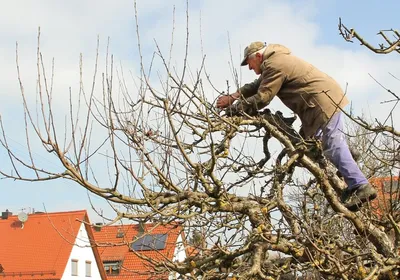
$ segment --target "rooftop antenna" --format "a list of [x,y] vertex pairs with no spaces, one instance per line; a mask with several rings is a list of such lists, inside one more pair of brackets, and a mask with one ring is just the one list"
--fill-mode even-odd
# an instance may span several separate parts
[[28,215],[24,212],[20,212],[18,215],[18,219],[22,224],[21,229],[25,228],[24,227],[24,223],[28,220]]

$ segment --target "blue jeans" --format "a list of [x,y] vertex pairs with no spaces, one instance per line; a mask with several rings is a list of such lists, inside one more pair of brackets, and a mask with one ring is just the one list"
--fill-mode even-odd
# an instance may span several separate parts
[[345,135],[343,132],[343,127],[342,112],[336,112],[331,118],[328,123],[321,128],[316,134],[318,138],[322,139],[322,143],[324,155],[332,162],[342,175],[347,185],[349,190],[357,189],[360,185],[369,183],[368,181],[357,165],[352,156],[346,141]]

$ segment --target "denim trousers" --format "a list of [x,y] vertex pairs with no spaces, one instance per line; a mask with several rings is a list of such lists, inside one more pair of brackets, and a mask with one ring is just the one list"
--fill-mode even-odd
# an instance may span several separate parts
[[342,175],[347,185],[349,190],[358,188],[360,185],[369,183],[353,158],[349,149],[343,130],[343,121],[342,112],[336,112],[331,118],[317,133],[316,137],[322,140],[322,145],[324,154],[334,165]]

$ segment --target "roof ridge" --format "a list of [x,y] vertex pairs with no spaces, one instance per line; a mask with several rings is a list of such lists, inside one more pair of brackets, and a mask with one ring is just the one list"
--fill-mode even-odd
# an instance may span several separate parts
[[[27,213],[30,217],[45,216],[45,215],[47,216],[51,215],[52,216],[59,216],[77,214],[87,214],[87,210],[77,210],[73,211],[67,211],[61,212],[63,211],[57,212],[45,212],[31,213]],[[16,217],[19,215],[17,214],[16,215],[12,215],[8,217]]]
[[[163,224],[157,223],[144,223],[145,226],[149,227],[153,226],[154,228],[159,227],[165,227],[163,228],[170,227],[182,227],[182,224],[176,223]],[[139,223],[133,223],[129,224],[120,224],[106,225],[102,225],[104,229],[105,228],[123,227],[130,226],[139,226]]]

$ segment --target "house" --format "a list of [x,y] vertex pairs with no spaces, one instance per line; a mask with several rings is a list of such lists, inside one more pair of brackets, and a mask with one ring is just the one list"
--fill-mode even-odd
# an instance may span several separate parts
[[373,178],[369,180],[372,185],[377,189],[378,195],[377,199],[371,201],[371,206],[375,214],[381,216],[386,214],[390,214],[393,216],[399,216],[400,212],[400,177],[380,177],[378,178]]
[[0,280],[84,280],[106,279],[102,264],[96,247],[90,246],[93,239],[93,234],[86,211],[78,211],[51,213],[39,213],[27,214],[23,212],[17,215],[13,215],[7,211],[3,212],[0,221]]
[[174,279],[176,275],[173,273],[157,273],[154,268],[151,261],[162,261],[166,262],[177,261],[183,261],[186,257],[186,252],[183,245],[184,236],[182,226],[178,224],[170,224],[166,225],[156,224],[133,224],[131,225],[115,225],[111,226],[95,227],[94,234],[95,241],[98,246],[99,253],[105,269],[108,280],[112,280],[133,279],[137,280],[148,279]]

